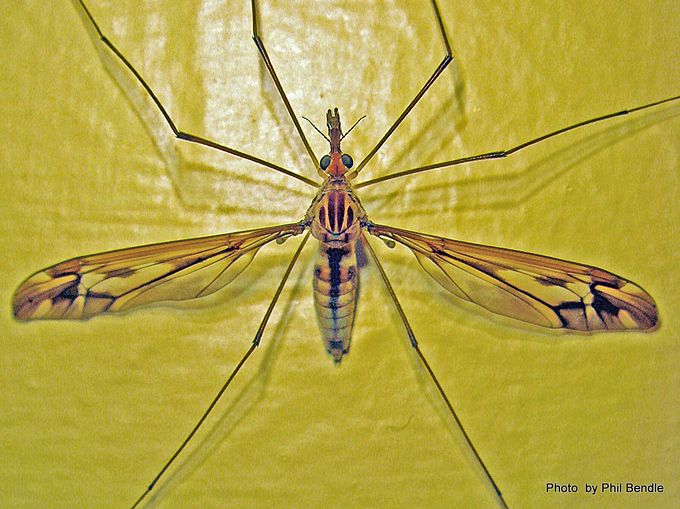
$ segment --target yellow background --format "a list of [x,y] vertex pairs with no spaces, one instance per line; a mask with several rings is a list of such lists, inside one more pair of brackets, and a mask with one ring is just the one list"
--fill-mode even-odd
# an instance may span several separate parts
[[[40,268],[77,255],[153,242],[263,226],[300,219],[314,192],[301,183],[228,157],[174,145],[139,118],[127,97],[105,72],[81,21],[70,2],[25,2],[4,6],[0,34],[4,57],[0,76],[2,132],[0,300],[2,312],[0,490],[4,506],[18,507],[130,506],[183,438],[249,344],[297,239],[268,249],[224,295],[178,308],[165,306],[83,322],[16,323],[10,316],[11,295],[22,279]],[[657,299],[663,324],[657,332],[568,337],[547,333],[453,302],[426,276],[409,253],[374,242],[430,362],[511,507],[673,507],[680,498],[678,477],[680,281],[678,255],[679,125],[676,108],[661,110],[672,119],[661,123],[659,110],[579,131],[503,161],[426,174],[363,190],[362,200],[372,220],[462,239],[532,251],[603,267],[638,282]],[[272,506],[494,506],[493,496],[460,443],[442,404],[412,356],[402,328],[373,266],[364,271],[352,351],[338,369],[324,353],[311,309],[311,244],[281,298],[263,342],[191,447],[156,491],[154,501],[165,507]],[[678,94],[678,2],[574,3],[534,2],[504,10],[494,2],[445,2],[441,6],[456,61],[366,170],[367,177],[513,145],[570,123]],[[180,127],[315,177],[262,72],[250,36],[249,2],[185,2],[169,11],[165,2],[93,2],[92,11],[104,30],[149,81]],[[359,161],[444,57],[428,5],[417,2],[338,2],[325,5],[291,1],[261,6],[264,40],[296,112],[322,126],[327,107],[339,107],[346,127],[363,114],[368,116],[343,144]],[[585,496],[582,482],[663,482],[664,495]],[[545,482],[578,483],[580,494],[546,495]],[[318,156],[326,142],[304,126]]]

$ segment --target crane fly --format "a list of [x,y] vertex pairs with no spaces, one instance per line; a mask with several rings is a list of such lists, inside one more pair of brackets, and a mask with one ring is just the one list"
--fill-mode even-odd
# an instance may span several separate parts
[[363,169],[454,59],[437,3],[432,0],[432,10],[446,53],[437,69],[369,154],[357,164],[340,145],[351,129],[343,132],[340,113],[335,107],[326,111],[328,153],[317,160],[283,89],[258,31],[255,8],[253,35],[259,53],[322,181],[316,182],[284,168],[201,137],[179,130],[145,80],[100,30],[84,3],[75,1],[106,46],[135,77],[156,104],[171,130],[179,140],[210,147],[254,162],[319,188],[305,215],[285,224],[186,240],[147,245],[74,258],[36,272],[17,288],[13,301],[14,316],[20,320],[49,319],[85,319],[160,302],[200,298],[222,289],[243,272],[261,248],[302,235],[301,241],[284,274],[251,345],[205,413],[134,505],[139,505],[190,440],[262,339],[268,320],[305,243],[311,235],[319,245],[311,287],[320,335],[332,362],[340,364],[350,351],[361,270],[356,251],[365,249],[371,263],[375,265],[399,315],[417,358],[426,370],[502,506],[508,505],[492,473],[464,430],[453,407],[427,361],[388,278],[372,246],[370,238],[377,238],[393,249],[400,245],[411,251],[428,276],[454,297],[476,304],[490,312],[546,328],[585,332],[632,330],[653,330],[658,324],[658,310],[653,298],[638,284],[600,268],[524,252],[466,242],[373,222],[359,200],[359,189],[392,179],[478,161],[500,159],[544,140],[581,127],[679,99],[674,97],[570,125],[503,151],[495,151],[421,167],[369,180],[358,179]]

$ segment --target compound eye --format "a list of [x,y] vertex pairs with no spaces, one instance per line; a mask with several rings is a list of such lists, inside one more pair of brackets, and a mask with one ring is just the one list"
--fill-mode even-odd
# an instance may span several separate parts
[[326,170],[329,166],[331,162],[331,157],[328,155],[324,155],[320,160],[320,166],[322,170]]
[[353,160],[351,156],[347,154],[343,154],[341,158],[342,161],[346,168],[352,168],[353,164]]

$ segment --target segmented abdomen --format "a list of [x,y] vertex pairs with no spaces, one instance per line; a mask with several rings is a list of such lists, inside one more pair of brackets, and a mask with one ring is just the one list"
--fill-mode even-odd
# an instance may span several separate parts
[[356,255],[354,242],[350,242],[341,247],[330,247],[320,243],[319,257],[315,266],[313,282],[315,307],[321,331],[326,348],[337,364],[349,350],[356,303],[356,298],[359,280]]

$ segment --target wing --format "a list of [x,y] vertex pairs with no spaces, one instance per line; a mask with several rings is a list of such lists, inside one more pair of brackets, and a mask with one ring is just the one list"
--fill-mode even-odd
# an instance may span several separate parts
[[305,227],[298,224],[288,224],[280,226],[142,246],[86,256],[65,261],[36,273],[25,280],[15,292],[13,302],[14,316],[20,320],[43,319],[86,319],[102,313],[122,311],[154,302],[193,299],[213,293],[233,280],[250,262],[260,248],[271,241],[281,242],[290,236],[302,233]]
[[657,307],[652,297],[636,284],[599,268],[523,252],[463,242],[380,225],[367,226],[369,233],[381,238],[393,246],[395,241],[411,249],[426,272],[447,290],[458,297],[475,303],[495,313],[545,327],[569,329],[579,331],[637,329],[642,330],[654,328],[658,322]]

